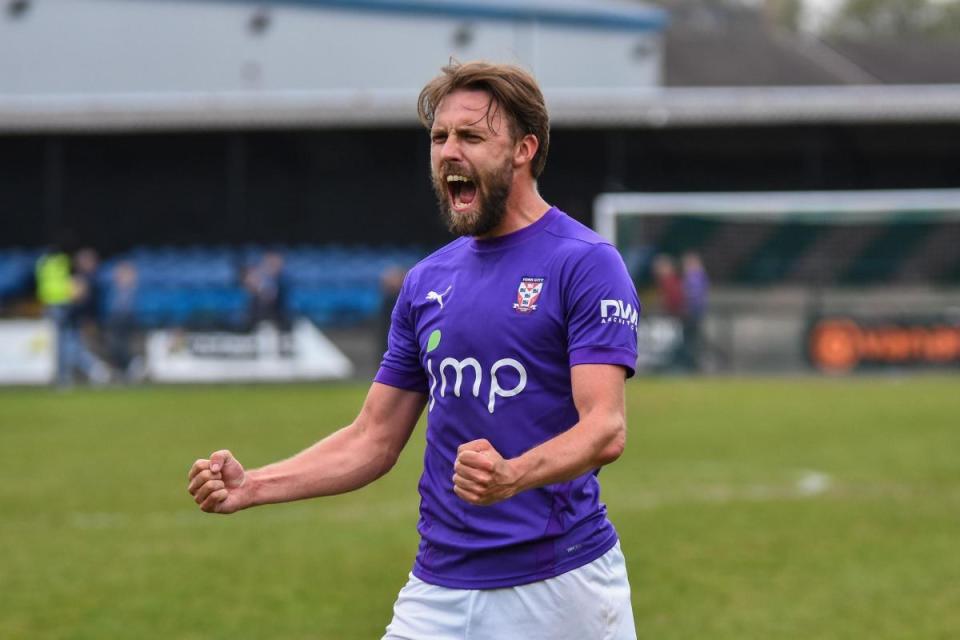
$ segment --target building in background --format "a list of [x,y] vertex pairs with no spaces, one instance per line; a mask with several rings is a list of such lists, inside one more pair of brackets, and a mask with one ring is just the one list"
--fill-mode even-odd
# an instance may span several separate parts
[[[17,218],[7,243],[34,245],[63,225],[85,228],[99,248],[109,252],[142,243],[231,242],[440,242],[445,236],[441,225],[430,220],[434,202],[424,169],[427,165],[426,139],[416,117],[416,95],[447,60],[485,58],[520,64],[535,71],[561,124],[564,110],[586,123],[615,91],[649,91],[661,83],[664,11],[634,2],[573,0],[426,1],[422,0],[297,0],[261,3],[234,1],[25,0],[0,17],[0,170],[11,179],[0,206]],[[399,214],[411,222],[402,228],[385,226]]]
[[[189,2],[162,0],[24,0],[20,13],[8,11],[0,26],[0,87],[6,95],[79,97],[104,107],[124,108],[123,96],[151,101],[158,116],[179,103],[183,109],[207,96],[215,109],[222,94],[254,92],[261,97],[301,91],[307,104],[329,112],[339,103],[353,107],[337,114],[363,124],[389,116],[377,110],[385,102],[395,107],[393,117],[409,118],[410,105],[390,98],[414,95],[436,73],[439,63],[451,58],[492,60],[517,63],[533,71],[545,89],[634,88],[660,85],[662,31],[667,23],[663,10],[622,0],[279,0],[255,3],[244,0],[196,0]],[[251,100],[246,105],[255,112],[261,104]]]
[[[595,197],[602,193],[913,190],[960,188],[960,71],[956,41],[894,41],[782,28],[769,8],[775,2],[665,2],[500,0],[306,0],[282,2],[130,0],[18,0],[0,16],[0,208],[4,221],[3,245],[14,262],[68,227],[110,258],[139,247],[148,264],[170,265],[177,282],[236,288],[235,266],[268,246],[287,248],[285,269],[297,271],[288,299],[296,312],[322,325],[376,314],[382,255],[410,256],[447,240],[427,177],[428,140],[415,116],[417,90],[446,60],[485,57],[516,62],[534,70],[544,87],[553,120],[550,160],[539,187],[552,203],[591,224]],[[764,266],[781,245],[763,240],[771,232],[819,247],[842,231],[790,236],[790,231],[674,225],[663,221],[657,232],[669,251],[700,250],[711,275],[713,310],[764,300],[763,292],[789,283]],[[960,279],[960,256],[924,247],[950,244],[953,231],[917,225],[898,243],[897,231],[879,229],[838,246],[847,266],[822,286],[886,286],[885,270],[901,283],[951,287]],[[207,316],[210,305],[232,308],[229,322],[242,325],[243,291],[198,295],[150,318]],[[901,248],[895,268],[874,269],[870,260],[892,242]],[[0,268],[0,303],[25,291],[13,276],[6,290]],[[185,253],[187,246],[217,247],[195,260]],[[813,271],[814,254],[788,273]],[[138,263],[142,288],[149,290],[151,278]],[[750,292],[740,297],[724,294],[741,286]],[[638,284],[648,283],[638,258]],[[296,254],[291,246],[312,245]]]

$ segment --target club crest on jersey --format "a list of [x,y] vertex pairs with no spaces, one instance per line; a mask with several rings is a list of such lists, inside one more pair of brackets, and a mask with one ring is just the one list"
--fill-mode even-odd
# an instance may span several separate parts
[[513,304],[513,308],[520,313],[528,313],[536,310],[538,301],[541,293],[544,281],[544,277],[523,277],[519,285],[517,297],[517,301]]

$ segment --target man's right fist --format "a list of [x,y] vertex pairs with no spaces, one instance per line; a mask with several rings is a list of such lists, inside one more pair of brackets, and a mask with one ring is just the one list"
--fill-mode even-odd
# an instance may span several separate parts
[[235,512],[241,508],[240,492],[238,491],[245,481],[245,472],[242,466],[233,456],[229,450],[220,450],[211,454],[210,459],[198,459],[191,468],[188,477],[188,491],[204,512],[227,514]]

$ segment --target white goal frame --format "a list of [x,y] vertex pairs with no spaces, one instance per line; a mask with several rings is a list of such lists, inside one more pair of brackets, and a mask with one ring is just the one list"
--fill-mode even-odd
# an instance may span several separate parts
[[597,232],[617,247],[617,219],[622,216],[687,215],[745,221],[754,220],[806,221],[811,223],[850,224],[887,221],[908,211],[915,222],[960,219],[960,189],[927,189],[920,190],[807,191],[640,193],[601,193],[594,200],[594,227]]

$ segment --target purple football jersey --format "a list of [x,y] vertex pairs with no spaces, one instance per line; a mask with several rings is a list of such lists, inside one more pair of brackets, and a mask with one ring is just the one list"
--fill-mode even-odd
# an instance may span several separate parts
[[617,536],[599,499],[598,469],[571,481],[529,490],[491,506],[473,506],[453,494],[453,466],[459,445],[485,437],[504,458],[511,459],[571,428],[578,420],[571,389],[571,366],[589,363],[621,365],[630,376],[634,373],[639,305],[636,292],[618,251],[597,234],[553,207],[537,222],[513,233],[492,239],[460,238],[421,261],[408,273],[393,313],[387,349],[375,381],[428,394],[428,416],[418,529],[422,539],[412,573],[423,581],[443,587],[478,589],[514,586],[559,575],[598,559],[616,543]]

